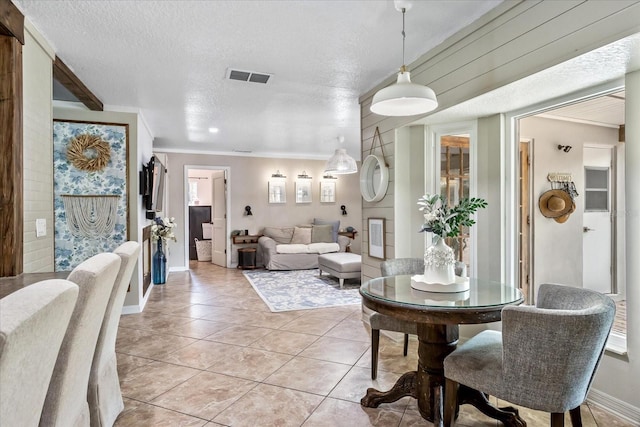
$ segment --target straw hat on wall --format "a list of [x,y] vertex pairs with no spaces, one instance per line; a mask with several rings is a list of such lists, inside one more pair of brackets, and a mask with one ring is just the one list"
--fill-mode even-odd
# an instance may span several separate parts
[[570,213],[575,209],[572,198],[566,191],[558,189],[549,190],[542,194],[539,199],[539,207],[542,215],[548,218],[558,218]]

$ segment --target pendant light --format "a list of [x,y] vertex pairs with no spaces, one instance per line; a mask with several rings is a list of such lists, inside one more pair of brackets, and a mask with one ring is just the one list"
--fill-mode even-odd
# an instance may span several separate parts
[[[349,174],[357,172],[357,168],[356,161],[352,157],[347,154],[346,149],[342,148],[339,148],[335,150],[334,156],[330,157],[326,164],[324,172],[334,174]],[[338,139],[341,144],[344,141],[344,137],[340,136]]]
[[404,4],[402,8],[395,7],[402,12],[402,54],[403,64],[398,74],[396,83],[380,90],[374,95],[370,109],[375,114],[386,116],[409,116],[427,113],[437,108],[438,104],[434,91],[428,87],[410,82],[410,74],[405,64],[405,13],[410,4],[402,3]]

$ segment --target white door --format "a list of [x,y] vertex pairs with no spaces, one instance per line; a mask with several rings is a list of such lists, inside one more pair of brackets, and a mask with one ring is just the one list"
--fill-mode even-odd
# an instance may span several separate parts
[[611,208],[613,204],[612,196],[614,187],[612,177],[616,177],[612,170],[612,147],[588,147],[584,146],[583,160],[585,177],[583,226],[583,284],[585,288],[608,294],[613,292],[613,273],[614,269],[612,251],[612,219]]
[[212,247],[212,263],[222,267],[226,267],[226,249],[227,243],[226,234],[226,180],[224,171],[218,171],[213,174],[213,188],[212,227],[213,236]]

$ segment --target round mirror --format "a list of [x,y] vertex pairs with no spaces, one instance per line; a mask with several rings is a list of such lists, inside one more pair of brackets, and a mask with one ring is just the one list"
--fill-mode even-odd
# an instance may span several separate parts
[[361,168],[360,181],[360,188],[362,196],[366,202],[376,202],[382,200],[386,193],[388,187],[389,175],[389,171],[384,159],[376,155],[370,155],[365,158]]

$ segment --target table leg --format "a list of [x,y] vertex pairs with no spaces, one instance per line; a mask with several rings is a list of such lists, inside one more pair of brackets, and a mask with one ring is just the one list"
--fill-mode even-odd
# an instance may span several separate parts
[[382,403],[391,403],[407,395],[417,399],[420,412],[423,418],[432,421],[436,418],[440,418],[438,408],[443,408],[444,371],[443,364],[444,358],[456,348],[458,337],[458,325],[418,324],[418,335],[419,343],[418,356],[418,370],[403,374],[390,391],[382,392],[369,387],[366,394],[361,400],[361,405],[367,407],[377,407]]
[[485,394],[476,390],[460,384],[458,394],[458,401],[459,405],[465,404],[469,404],[475,407],[484,414],[500,421],[506,426],[511,427],[526,427],[526,422],[519,417],[519,414],[517,409],[513,407],[495,407],[489,402]]
[[418,406],[422,417],[432,422],[437,418],[438,408],[443,408],[444,390],[445,379],[443,362],[446,356],[456,349],[459,331],[458,325],[418,324],[418,340],[419,338],[417,380]]
[[379,391],[373,388],[369,388],[365,396],[361,400],[361,406],[370,407],[376,408],[382,403],[391,403],[396,401],[403,397],[408,396],[416,398],[416,383],[417,371],[412,371],[402,375],[390,390],[385,392]]

